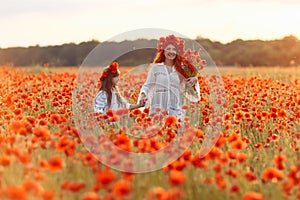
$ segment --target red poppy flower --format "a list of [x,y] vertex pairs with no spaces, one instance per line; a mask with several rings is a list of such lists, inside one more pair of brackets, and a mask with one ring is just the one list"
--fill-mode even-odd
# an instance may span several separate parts
[[264,200],[264,197],[262,196],[263,195],[257,192],[255,192],[249,191],[251,192],[248,192],[244,195],[243,200]]
[[24,187],[12,186],[7,187],[4,191],[3,191],[1,196],[7,197],[7,199],[27,199],[27,193]]
[[269,181],[274,179],[275,180],[279,180],[283,179],[284,175],[282,171],[278,170],[279,169],[268,167],[270,168],[265,169],[262,175],[262,178],[264,182]]
[[186,177],[185,176],[181,171],[173,170],[170,173],[169,179],[169,183],[172,185],[178,185],[182,184],[186,181]]
[[117,72],[119,64],[117,62],[114,62],[109,66],[109,70],[114,74]]
[[165,121],[165,126],[172,126],[177,124],[177,120],[175,116],[168,116]]
[[100,200],[100,198],[97,193],[93,192],[88,192],[86,193],[82,196],[82,200]]
[[257,179],[256,175],[252,172],[250,171],[246,172],[245,172],[244,176],[249,182],[253,181]]
[[99,171],[95,174],[95,178],[97,182],[97,183],[101,183],[103,185],[107,185],[113,181],[116,177],[115,173],[111,172],[113,171],[108,170],[106,171]]
[[73,192],[77,192],[82,189],[86,187],[87,184],[86,183],[81,181],[82,182],[70,183],[68,189]]
[[54,171],[59,171],[63,169],[64,164],[63,159],[59,156],[55,156],[51,158],[50,158],[48,162],[49,166],[48,164],[50,170],[56,172]]
[[127,195],[132,191],[132,186],[131,186],[130,182],[127,181],[122,179],[120,180],[114,184],[112,189],[115,194],[119,196],[120,196],[124,197],[122,196]]
[[194,73],[195,69],[193,65],[192,64],[188,64],[189,70],[190,68],[191,73]]
[[41,197],[45,200],[52,200],[54,198],[55,194],[53,191],[47,190],[43,190],[41,193]]
[[0,165],[5,166],[6,166],[10,165],[10,161],[11,161],[9,156],[6,155],[2,155],[0,158]]

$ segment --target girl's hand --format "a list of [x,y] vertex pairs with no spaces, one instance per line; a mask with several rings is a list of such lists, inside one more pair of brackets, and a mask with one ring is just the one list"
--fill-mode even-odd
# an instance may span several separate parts
[[187,86],[192,87],[197,83],[198,79],[196,76],[195,77],[191,77],[187,79],[187,83],[186,81]]

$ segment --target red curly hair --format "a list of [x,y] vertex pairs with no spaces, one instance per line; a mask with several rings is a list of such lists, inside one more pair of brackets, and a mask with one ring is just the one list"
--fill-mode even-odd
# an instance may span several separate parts
[[164,49],[170,44],[174,45],[176,49],[176,56],[174,60],[174,64],[176,71],[182,75],[184,75],[184,72],[182,68],[183,55],[184,51],[184,40],[180,39],[173,34],[165,37],[161,37],[157,46],[158,51],[153,63],[158,63],[165,62],[165,57],[164,53],[165,51]]
[[[178,55],[177,54],[174,60],[174,64],[176,71],[182,75],[184,75],[184,72],[182,68],[182,57]],[[159,51],[156,56],[153,62],[154,63],[158,63],[165,62],[165,60],[164,49],[163,51]]]

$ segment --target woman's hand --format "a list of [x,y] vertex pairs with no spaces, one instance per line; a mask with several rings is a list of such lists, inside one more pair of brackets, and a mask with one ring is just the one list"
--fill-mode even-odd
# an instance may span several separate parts
[[141,107],[144,107],[146,103],[146,99],[144,98],[145,99],[141,99],[139,103],[140,108]]
[[146,103],[147,99],[145,94],[143,93],[142,92],[140,100],[138,100],[140,101],[136,103],[138,104],[134,104],[130,105],[130,110],[142,107],[144,107]]
[[195,77],[191,77],[187,79],[187,83],[186,81],[187,86],[192,87],[197,83],[198,79],[196,76]]

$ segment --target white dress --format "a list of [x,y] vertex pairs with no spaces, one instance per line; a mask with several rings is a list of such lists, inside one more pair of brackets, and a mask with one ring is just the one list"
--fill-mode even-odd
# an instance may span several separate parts
[[[170,72],[168,71],[167,66],[162,63],[158,63],[153,65],[148,74],[146,81],[142,87],[140,92],[139,99],[141,98],[141,93],[145,93],[147,100],[146,107],[150,106],[150,110],[149,115],[154,114],[159,112],[168,111],[168,115],[172,115],[180,119],[184,119],[184,111],[182,110],[183,100],[183,96],[185,88],[185,81],[180,81],[179,75],[174,66],[172,67]],[[199,89],[199,84],[197,81],[198,87]]]
[[99,113],[104,114],[109,110],[107,109],[116,110],[120,108],[129,108],[130,106],[130,105],[125,99],[121,97],[122,102],[118,102],[116,91],[115,88],[112,92],[112,96],[111,103],[110,107],[108,107],[108,95],[106,91],[100,90],[97,94],[94,103],[94,111]]

